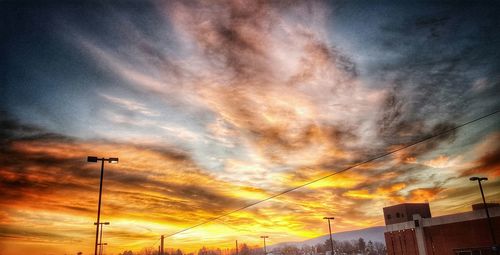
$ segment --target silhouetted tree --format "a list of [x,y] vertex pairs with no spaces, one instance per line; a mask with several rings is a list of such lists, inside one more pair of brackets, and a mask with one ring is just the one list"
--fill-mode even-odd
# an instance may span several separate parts
[[220,249],[216,248],[218,249],[211,249],[204,247],[203,247],[198,251],[198,255],[220,255],[221,252]]
[[295,246],[292,246],[288,245],[280,249],[280,252],[284,255],[299,255],[301,254],[300,249]]
[[304,247],[303,245],[301,249],[302,253],[303,254],[307,255],[311,255],[315,254],[315,248],[313,246],[309,246],[305,245]]
[[365,252],[366,246],[366,244],[363,238],[359,238],[358,241],[357,247],[360,252]]
[[158,251],[157,250],[150,247],[146,248],[144,248],[135,254],[136,255],[157,255],[158,253]]
[[385,244],[384,244],[380,242],[375,242],[374,246],[375,250],[377,253],[378,254],[386,254],[387,252],[387,250]]
[[247,244],[245,243],[244,243],[240,246],[239,253],[241,255],[250,255],[250,250]]

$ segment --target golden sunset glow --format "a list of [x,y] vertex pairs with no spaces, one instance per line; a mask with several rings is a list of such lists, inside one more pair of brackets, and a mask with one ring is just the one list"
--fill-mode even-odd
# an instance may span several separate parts
[[[474,174],[488,175],[488,198],[495,199],[500,195],[500,119],[497,113],[455,129],[459,125],[499,109],[498,59],[488,46],[467,38],[476,38],[476,27],[489,28],[489,20],[463,20],[460,13],[439,24],[420,22],[427,9],[396,5],[378,6],[383,12],[367,4],[318,1],[156,1],[140,3],[55,3],[34,7],[29,4],[2,3],[9,20],[21,20],[18,30],[6,43],[8,77],[0,106],[0,255],[41,254],[93,254],[101,162],[85,162],[88,156],[120,158],[118,164],[104,163],[101,221],[111,222],[103,230],[106,254],[118,254],[126,251],[157,250],[160,235],[166,235],[166,248],[196,253],[202,246],[233,250],[235,239],[252,247],[262,246],[261,235],[269,235],[269,245],[312,239],[329,233],[324,216],[334,216],[334,233],[384,225],[383,207],[406,202],[430,202],[433,215],[466,211],[480,199],[467,178]],[[462,22],[466,28],[462,34],[450,33]],[[410,147],[406,146],[444,131],[448,131]],[[387,18],[379,13],[398,13]]]

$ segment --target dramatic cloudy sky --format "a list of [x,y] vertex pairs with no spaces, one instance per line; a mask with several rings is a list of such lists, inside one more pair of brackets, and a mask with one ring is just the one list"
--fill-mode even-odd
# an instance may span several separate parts
[[[88,155],[120,157],[120,164],[105,166],[102,220],[111,222],[104,234],[109,253],[154,246],[160,234],[169,234],[384,153],[500,109],[499,7],[492,2],[400,3],[361,1],[213,1],[63,1],[1,1],[0,6],[1,28],[0,149],[0,247],[1,255],[34,254],[90,254],[93,249],[100,165],[85,162]],[[328,228],[322,217],[335,216],[334,232],[383,225],[382,207],[399,203],[429,201],[434,216],[465,211],[480,200],[478,187],[467,178],[476,174],[490,177],[485,189],[488,200],[500,200],[500,114],[495,114],[445,135],[321,181],[186,232],[167,238],[167,246],[193,250],[206,246],[231,247],[235,239],[254,245],[260,244],[259,235],[268,234],[270,243],[301,240],[325,234]]]

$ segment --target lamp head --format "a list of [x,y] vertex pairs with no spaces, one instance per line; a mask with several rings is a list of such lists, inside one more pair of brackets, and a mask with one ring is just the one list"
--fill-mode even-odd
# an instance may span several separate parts
[[[111,223],[107,222],[101,222],[99,224],[104,225],[108,225]],[[95,222],[94,221],[94,225],[97,225],[99,223]]]
[[99,159],[95,156],[88,156],[87,161],[88,162],[97,162],[98,160]]
[[475,177],[470,177],[469,180],[472,181],[486,181],[489,179],[486,177],[479,177],[473,176]]
[[114,164],[118,163],[119,159],[117,158],[110,158],[109,157],[108,162]]

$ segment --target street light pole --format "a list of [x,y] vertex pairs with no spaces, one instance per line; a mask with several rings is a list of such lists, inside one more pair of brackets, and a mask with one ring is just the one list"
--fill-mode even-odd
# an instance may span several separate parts
[[91,162],[96,163],[97,161],[101,161],[100,185],[99,193],[98,206],[97,218],[96,227],[96,234],[95,249],[95,253],[93,254],[97,255],[97,251],[99,235],[100,221],[100,212],[101,206],[102,190],[103,180],[104,166],[104,162],[108,160],[108,163],[118,163],[118,158],[107,158],[109,159],[104,158],[100,158],[93,156],[88,156],[87,161],[87,162]]
[[331,225],[330,220],[334,220],[334,217],[325,217],[322,219],[327,219],[328,221],[329,233],[330,237],[331,249],[331,255],[335,254],[334,253],[334,248],[332,236]]
[[480,190],[487,218],[490,231],[491,237],[493,243],[493,247],[495,254],[498,254],[498,248],[495,236],[493,227],[489,213],[488,205],[487,205],[484,194],[481,182],[483,181],[487,181],[489,179],[485,177],[472,177],[468,179],[471,181],[477,181],[479,185]]
[[269,238],[269,236],[261,236],[262,239],[263,237],[264,245],[264,255],[267,255],[266,242],[266,238]]
[[107,245],[109,244],[107,243],[102,243],[102,242],[98,245],[100,245],[100,255],[104,254],[103,253],[103,249],[104,247],[102,246]]
[[[102,237],[103,229],[103,225],[108,225],[111,223],[107,222],[101,222],[100,224],[99,222],[100,228],[100,236],[98,246],[99,244],[99,254],[102,255],[103,253],[103,244]],[[97,225],[97,223],[94,223],[94,225]],[[107,245],[107,244],[108,243],[104,244]]]

